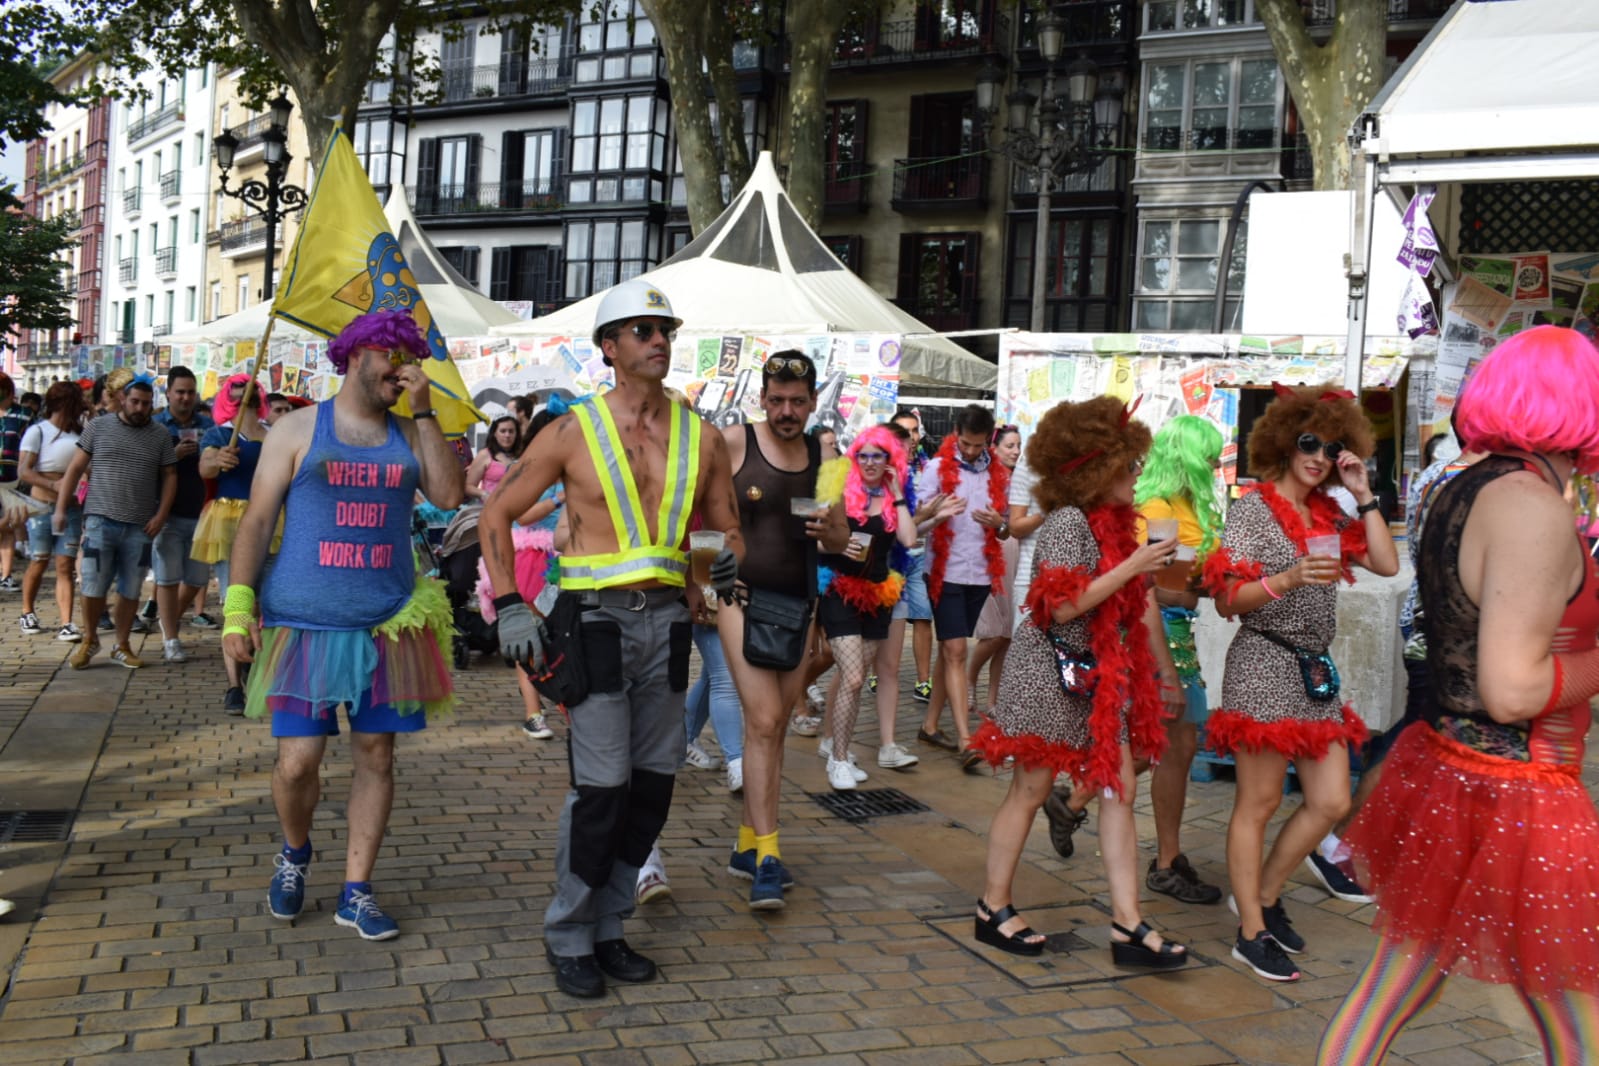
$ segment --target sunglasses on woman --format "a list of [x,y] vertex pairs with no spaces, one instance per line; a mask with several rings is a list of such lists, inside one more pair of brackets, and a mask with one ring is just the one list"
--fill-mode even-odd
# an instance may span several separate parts
[[1339,441],[1324,441],[1314,434],[1306,432],[1297,437],[1296,445],[1299,452],[1308,456],[1313,456],[1323,452],[1329,460],[1336,462],[1346,447]]
[[862,465],[881,465],[888,461],[888,454],[884,452],[863,452],[857,454],[856,458],[858,463]]

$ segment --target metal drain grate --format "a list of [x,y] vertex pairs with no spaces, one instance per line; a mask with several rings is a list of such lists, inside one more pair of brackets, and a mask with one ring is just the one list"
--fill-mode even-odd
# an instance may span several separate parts
[[68,810],[52,811],[0,811],[0,843],[58,842],[67,840],[76,812]]
[[839,819],[858,824],[873,818],[929,811],[929,807],[897,789],[884,788],[868,790],[834,791],[808,794],[812,800]]

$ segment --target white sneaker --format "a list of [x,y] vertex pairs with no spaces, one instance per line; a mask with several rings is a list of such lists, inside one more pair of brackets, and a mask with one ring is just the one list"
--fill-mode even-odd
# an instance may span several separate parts
[[735,794],[742,792],[743,786],[742,757],[729,760],[726,766],[726,784],[729,792]]
[[[830,785],[835,790],[854,790],[857,786],[858,781],[857,776],[858,772],[848,760],[840,760],[829,758],[827,765],[827,774]],[[860,779],[864,779],[864,774],[860,774]]]
[[179,639],[174,638],[163,640],[163,660],[167,662],[182,663],[186,661],[186,655]]
[[832,758],[832,742],[831,737],[823,737],[819,738],[819,744],[817,753],[819,758],[829,759]]
[[640,867],[637,879],[635,896],[637,905],[671,897],[671,890],[658,844],[657,844],[652,849],[644,865]]
[[42,632],[42,627],[35,613],[33,612],[24,612],[20,618],[20,627],[23,634],[31,635]]
[[81,629],[73,623],[68,623],[60,627],[56,635],[56,640],[62,642],[79,642],[83,639]]
[[826,706],[826,690],[818,683],[814,683],[807,688],[807,701],[810,708],[816,716],[820,717],[824,714]]
[[821,718],[816,716],[794,715],[791,720],[791,729],[797,736],[817,736],[820,730]]
[[897,743],[890,743],[879,748],[877,762],[880,767],[891,769],[905,769],[918,764],[919,758]]
[[16,906],[15,902],[9,899],[0,898],[0,918],[10,913],[14,910]]
[[706,752],[698,742],[688,742],[686,749],[685,760],[689,765],[702,770],[713,770],[719,768],[722,761],[717,757]]

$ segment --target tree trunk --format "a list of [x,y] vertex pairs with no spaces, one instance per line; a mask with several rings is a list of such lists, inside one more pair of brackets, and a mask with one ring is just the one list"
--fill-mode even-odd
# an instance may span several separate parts
[[724,206],[720,180],[721,166],[711,128],[702,72],[704,48],[701,0],[642,0],[642,6],[655,28],[665,58],[674,119],[684,175],[685,191],[692,232],[697,235],[720,214]]
[[717,102],[719,141],[723,166],[734,194],[747,183],[752,169],[744,122],[743,100],[739,92],[732,52],[734,34],[729,20],[719,4],[707,4],[705,8],[704,39],[705,53],[711,85]]
[[1255,9],[1266,28],[1310,144],[1315,174],[1314,188],[1320,191],[1348,189],[1352,181],[1348,132],[1357,118],[1380,88],[1386,50],[1387,0],[1339,0],[1334,26],[1327,42],[1318,46],[1308,32],[1300,5],[1294,0],[1255,0]]
[[836,43],[848,10],[848,0],[793,0],[788,9],[788,37],[790,44],[789,115],[789,150],[787,192],[801,218],[813,229],[819,228],[823,217],[826,151],[827,84]]

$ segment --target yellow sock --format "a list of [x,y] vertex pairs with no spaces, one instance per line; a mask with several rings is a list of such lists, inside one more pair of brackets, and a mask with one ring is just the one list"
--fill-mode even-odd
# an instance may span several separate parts
[[769,834],[754,836],[754,843],[757,853],[756,858],[757,866],[764,862],[768,856],[780,858],[778,843],[778,834],[775,830]]
[[736,850],[741,853],[756,848],[757,844],[757,837],[751,826],[741,824],[739,827]]

